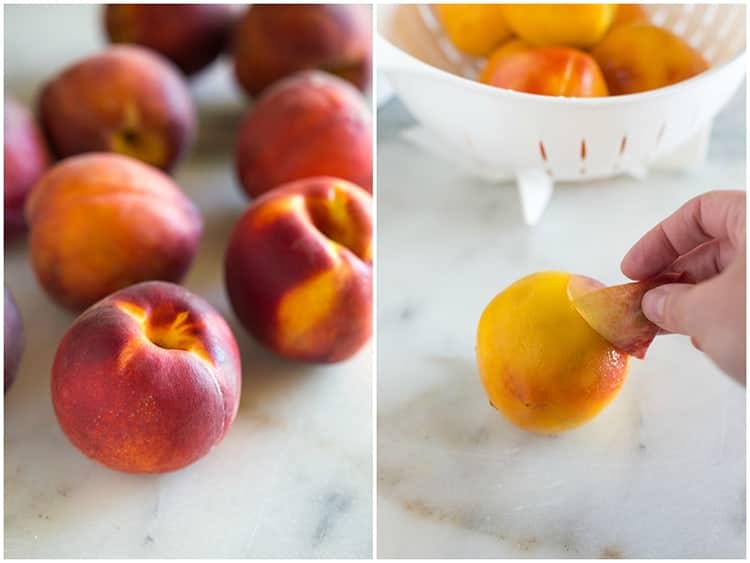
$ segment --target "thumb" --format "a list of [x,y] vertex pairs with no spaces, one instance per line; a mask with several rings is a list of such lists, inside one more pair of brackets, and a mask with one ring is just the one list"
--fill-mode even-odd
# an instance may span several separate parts
[[665,284],[649,291],[644,295],[641,304],[644,315],[652,322],[668,332],[694,336],[695,329],[703,324],[699,318],[707,312],[706,307],[697,303],[698,297],[695,291],[696,286],[688,284]]

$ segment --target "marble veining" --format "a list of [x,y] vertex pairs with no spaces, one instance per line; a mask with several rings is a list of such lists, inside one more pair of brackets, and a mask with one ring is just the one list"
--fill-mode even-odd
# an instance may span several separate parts
[[533,228],[525,227],[514,188],[469,177],[462,170],[419,149],[402,137],[403,128],[411,125],[397,99],[382,108],[379,120],[378,169],[378,553],[379,557],[642,558],[745,557],[745,393],[680,336],[659,336],[644,361],[634,360],[622,392],[594,421],[575,431],[552,437],[529,434],[510,424],[490,406],[479,381],[474,355],[476,328],[481,311],[496,293],[518,278],[535,271],[564,270],[590,275],[609,283],[624,281],[618,261],[641,234],[692,196],[710,189],[745,187],[744,136],[744,89],[717,120],[708,161],[685,173],[653,173],[643,182],[627,178],[559,186],[541,222]]

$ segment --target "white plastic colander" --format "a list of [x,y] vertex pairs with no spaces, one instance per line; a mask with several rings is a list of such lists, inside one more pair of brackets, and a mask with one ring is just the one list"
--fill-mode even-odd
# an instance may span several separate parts
[[451,45],[429,5],[378,5],[378,69],[383,70],[399,97],[432,138],[437,137],[444,148],[463,159],[477,175],[496,180],[517,179],[526,221],[532,225],[539,219],[551,195],[554,182],[608,178],[623,173],[642,177],[648,168],[661,162],[679,168],[704,159],[711,121],[737,90],[745,73],[745,5],[646,5],[651,21],[681,35],[709,61],[711,69],[676,85],[642,93],[602,98],[567,98],[534,95],[492,87],[475,81],[484,60],[462,55]]

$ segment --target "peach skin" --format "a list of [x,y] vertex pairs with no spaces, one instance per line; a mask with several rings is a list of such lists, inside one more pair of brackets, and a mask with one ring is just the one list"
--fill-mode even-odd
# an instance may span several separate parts
[[578,427],[596,416],[618,393],[627,376],[629,357],[619,351],[592,328],[575,309],[568,296],[567,289],[572,275],[560,272],[541,272],[518,280],[496,296],[483,311],[478,328],[476,353],[481,380],[491,404],[513,423],[526,430],[542,433],[556,433]]
[[617,4],[615,18],[612,25],[612,28],[622,25],[634,23],[649,23],[649,17],[644,7],[639,4]]
[[505,21],[502,5],[492,4],[438,4],[437,13],[446,34],[457,49],[467,54],[475,56],[485,56],[503,42],[508,40],[512,36],[512,32]]
[[83,309],[116,290],[138,282],[154,279],[180,281],[193,260],[202,231],[202,220],[197,209],[168,176],[154,168],[124,156],[103,153],[83,155],[66,159],[46,173],[33,188],[26,205],[26,216],[30,226],[30,251],[33,268],[41,285],[56,302],[75,310]]
[[65,333],[57,349],[52,369],[51,389],[54,411],[62,430],[76,448],[92,459],[115,470],[133,473],[160,473],[179,469],[201,458],[226,435],[237,414],[241,388],[241,363],[235,339],[225,320],[204,300],[179,286],[163,282],[144,282],[116,292],[86,310]]
[[598,42],[609,29],[615,17],[616,7],[612,4],[509,4],[503,6],[503,13],[509,27],[520,38],[535,46],[564,46],[582,48],[590,47]]
[[223,51],[228,41],[235,18],[232,6],[220,4],[109,4],[104,7],[104,24],[108,38],[113,43],[123,43],[136,44],[154,50],[170,60],[179,67],[182,72],[188,76],[196,74],[211,64]]
[[370,8],[363,5],[309,4],[280,5],[275,4],[254,4],[239,21],[234,33],[233,46],[234,71],[237,81],[249,95],[256,96],[273,83],[298,71],[315,69],[328,72],[348,81],[364,92],[371,80],[372,41]]
[[130,156],[167,171],[171,170],[188,149],[194,137],[195,119],[193,106],[187,84],[177,68],[165,58],[145,48],[134,46],[115,46],[74,64],[52,79],[44,86],[39,101],[41,121],[53,150],[60,158],[90,152],[113,152]]
[[44,138],[32,115],[11,97],[6,97],[4,111],[4,229],[6,241],[16,238],[27,229],[24,217],[24,206],[27,196],[33,185],[49,166],[49,157]]
[[254,338],[281,356],[296,360],[325,363],[345,360],[358,351],[370,338],[372,327],[372,224],[371,195],[358,187],[341,179],[318,177],[294,182],[277,188],[252,203],[233,231],[225,256],[225,280],[229,299],[238,318]]
[[622,25],[615,28],[591,51],[592,55],[600,65],[612,95],[620,95],[641,92],[667,86],[690,78],[708,69],[708,65],[700,53],[694,49],[680,37],[665,29],[649,24],[634,23]]
[[251,109],[240,126],[235,153],[236,170],[242,187],[249,196],[256,197],[284,183],[314,176],[332,176],[348,180],[369,191],[372,187],[372,132],[369,111],[361,94],[345,81],[318,71],[305,71],[285,79],[266,91]]
[[515,44],[503,48],[492,56],[480,76],[480,81],[493,86],[540,95],[575,97],[599,97],[608,95],[607,85],[595,60],[584,52],[564,47],[547,47],[524,50],[523,45]]

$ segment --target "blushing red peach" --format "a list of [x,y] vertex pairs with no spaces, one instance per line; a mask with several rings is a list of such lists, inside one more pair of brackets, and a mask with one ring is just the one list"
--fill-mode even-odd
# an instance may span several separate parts
[[223,51],[230,35],[235,18],[233,6],[218,4],[108,4],[104,10],[104,24],[109,40],[114,43],[136,44],[152,49],[169,59],[180,68],[185,75],[193,75],[210,65]]
[[137,282],[151,280],[180,281],[193,260],[202,231],[202,221],[198,210],[167,175],[156,169],[125,156],[101,153],[68,158],[48,171],[34,187],[27,201],[26,214],[30,227],[30,250],[33,268],[40,283],[51,297],[67,307],[78,310],[85,308],[114,291]]
[[55,414],[63,431],[76,448],[87,456],[113,469],[134,473],[159,473],[179,469],[201,458],[227,434],[237,414],[241,388],[241,364],[236,342],[229,326],[210,304],[180,286],[163,282],[144,282],[116,292],[86,310],[66,332],[56,352],[52,369],[51,391]]
[[32,115],[12,98],[6,96],[4,112],[4,230],[6,241],[15,238],[26,230],[23,210],[26,198],[33,185],[49,166],[49,156],[44,139]]
[[255,198],[283,183],[313,176],[333,176],[347,180],[369,191],[372,189],[372,132],[369,112],[361,94],[343,80],[318,71],[305,71],[283,80],[264,93],[245,118],[240,127],[235,155],[238,178],[246,193]]
[[516,52],[506,53],[491,57],[480,77],[481,81],[492,86],[541,95],[575,97],[598,97],[608,95],[607,86],[601,71],[592,57],[579,50],[563,47],[548,47],[523,50],[520,46]]
[[67,68],[44,86],[39,101],[41,121],[53,149],[60,158],[90,152],[113,152],[130,156],[167,171],[171,170],[188,149],[194,136],[195,122],[194,110],[187,84],[177,68],[166,59],[152,51],[141,47],[124,45],[110,47]]
[[276,189],[252,203],[233,231],[225,256],[225,278],[229,299],[238,318],[254,338],[283,357],[310,362],[336,362],[349,358],[366,343],[371,334],[372,310],[372,227],[371,196],[358,187],[341,179],[318,177],[291,183]]
[[612,29],[592,51],[592,55],[600,66],[612,95],[618,95],[636,93],[663,87],[688,79],[708,69],[708,64],[700,53],[689,45],[685,40],[666,29],[646,23],[633,23],[618,26]]
[[18,308],[8,288],[5,288],[4,311],[4,389],[6,393],[15,380],[17,375],[24,347],[24,335],[22,319]]
[[371,79],[371,47],[372,41],[370,8],[366,6],[325,4],[269,5],[257,4],[252,6],[240,20],[235,30],[233,42],[234,72],[238,82],[249,95],[256,96],[273,83],[300,70],[319,69],[336,75],[350,82],[362,90],[366,89]]

